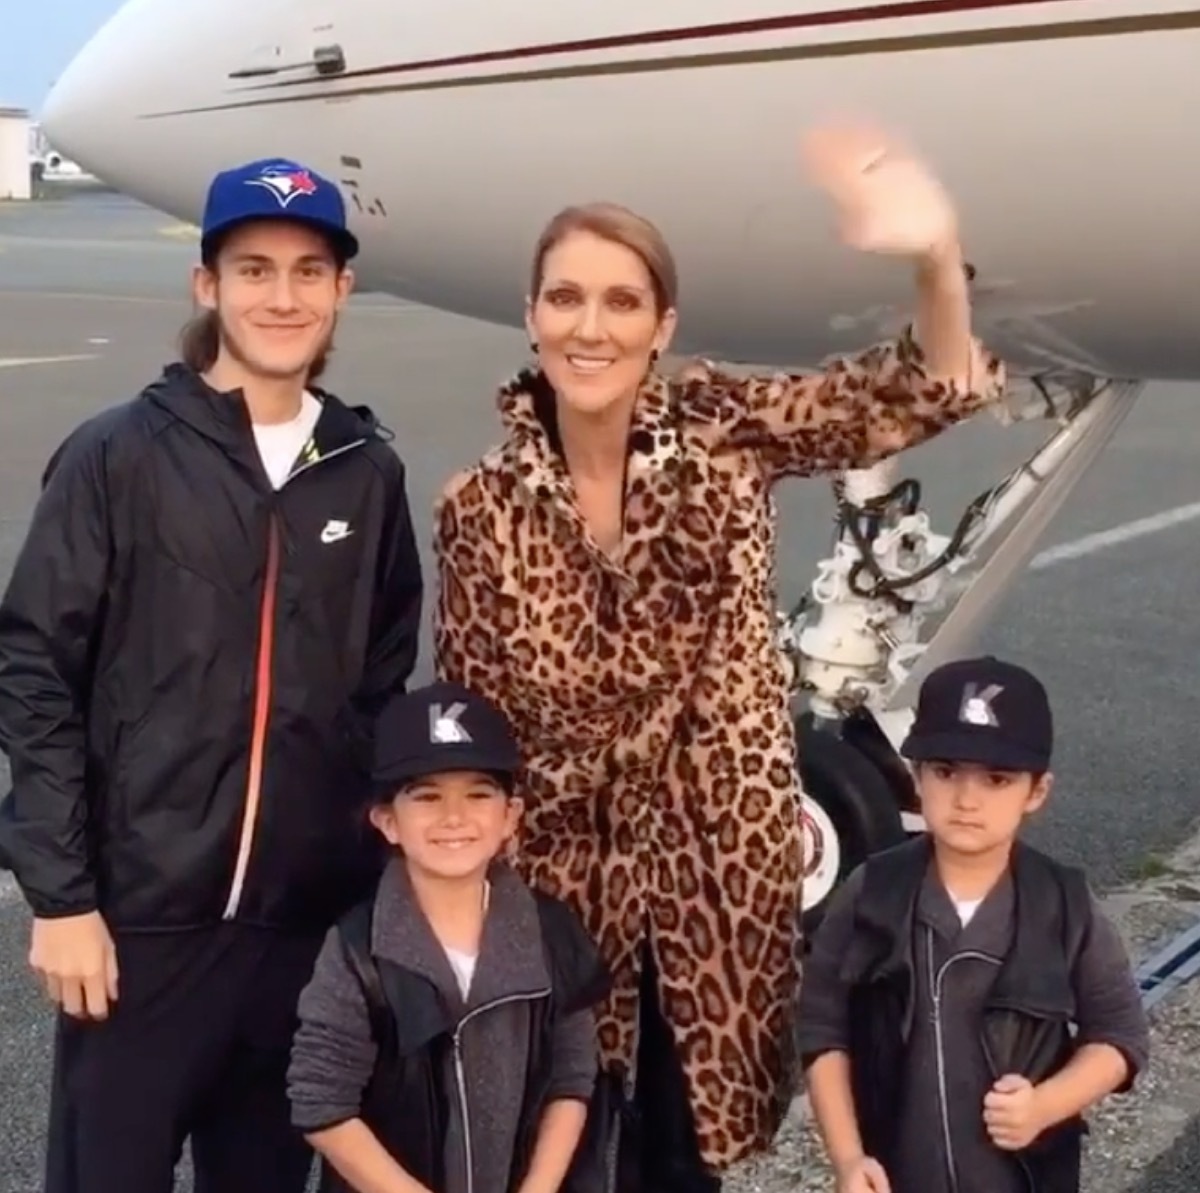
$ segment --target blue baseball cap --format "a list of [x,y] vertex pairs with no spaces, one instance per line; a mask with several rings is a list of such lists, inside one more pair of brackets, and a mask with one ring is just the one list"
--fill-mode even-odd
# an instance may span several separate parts
[[217,174],[209,187],[201,229],[201,253],[206,257],[219,236],[247,221],[284,219],[308,225],[328,238],[345,260],[353,259],[359,251],[358,240],[348,229],[345,202],[338,186],[302,164],[287,159],[272,158],[255,161]]

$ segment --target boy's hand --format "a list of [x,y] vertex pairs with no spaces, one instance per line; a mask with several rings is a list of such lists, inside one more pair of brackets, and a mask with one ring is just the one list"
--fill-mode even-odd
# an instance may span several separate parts
[[1014,1151],[1028,1147],[1044,1129],[1036,1088],[1024,1076],[1009,1074],[998,1079],[984,1099],[984,1122],[992,1141],[999,1149]]
[[94,912],[51,919],[34,918],[32,927],[29,964],[50,997],[69,1016],[81,1019],[104,1020],[118,997],[118,966],[114,942],[100,913]]
[[837,1176],[837,1193],[891,1193],[891,1187],[886,1173],[881,1165],[871,1157],[863,1157],[839,1169]]

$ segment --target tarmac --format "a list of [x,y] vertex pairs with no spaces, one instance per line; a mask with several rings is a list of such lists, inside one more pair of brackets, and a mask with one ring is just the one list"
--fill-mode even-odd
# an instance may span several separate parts
[[[978,645],[1037,668],[1050,689],[1059,725],[1057,781],[1051,805],[1030,833],[1034,842],[1088,869],[1138,961],[1200,914],[1200,850],[1192,845],[1200,820],[1193,747],[1200,706],[1191,660],[1200,657],[1200,554],[1195,548],[1200,512],[1200,386],[1152,386],[1048,532],[1038,564],[1019,579]],[[190,313],[189,276],[197,251],[194,231],[118,196],[100,193],[29,204],[0,205],[0,583],[4,582],[24,535],[44,465],[57,444],[82,418],[138,392],[173,356],[176,335]],[[396,435],[394,446],[407,463],[411,500],[432,594],[435,581],[429,547],[430,509],[440,486],[499,436],[494,390],[528,358],[524,335],[367,293],[354,298],[342,320],[328,385],[348,399],[373,406]],[[1143,1088],[1096,1115],[1085,1188],[1096,1193],[1180,1193],[1200,1187],[1200,983],[1193,983],[1154,1011],[1156,1057]],[[51,1020],[26,971],[29,915],[0,878],[0,1193],[35,1193],[40,1187]],[[906,474],[919,476],[937,529],[949,533],[967,501],[1020,461],[1046,432],[1045,426],[1002,427],[986,416],[906,455]],[[780,487],[780,603],[793,605],[828,545],[832,505],[826,483],[812,479]],[[811,1193],[831,1187],[803,1117],[785,1129],[777,1154],[732,1179],[728,1193]],[[416,680],[429,678],[427,633]],[[521,309],[520,279],[514,279],[513,311]]]

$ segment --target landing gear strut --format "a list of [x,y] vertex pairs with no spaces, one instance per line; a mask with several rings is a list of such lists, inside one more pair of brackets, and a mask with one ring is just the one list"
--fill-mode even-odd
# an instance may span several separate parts
[[[819,565],[817,578],[797,608],[779,619],[779,641],[802,710],[796,720],[800,788],[799,815],[805,838],[803,913],[806,934],[816,927],[837,884],[867,856],[924,829],[909,770],[898,754],[920,682],[931,669],[971,648],[977,631],[1031,558],[1041,532],[1129,413],[1143,385],[1136,382],[1105,382],[1085,374],[1046,374],[1012,386],[999,414],[1002,422],[1049,418],[1057,427],[1043,446],[1004,480],[972,501],[951,537],[933,533],[916,481],[896,481],[898,457],[834,480],[838,511],[833,553]],[[946,616],[926,643],[918,636],[926,619],[945,610]]]

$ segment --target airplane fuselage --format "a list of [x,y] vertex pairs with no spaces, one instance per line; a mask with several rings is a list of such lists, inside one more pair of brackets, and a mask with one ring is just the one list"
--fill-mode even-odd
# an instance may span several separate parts
[[[567,203],[604,198],[626,203],[660,224],[679,258],[682,286],[680,348],[726,359],[796,365],[887,335],[907,313],[913,279],[903,263],[855,254],[837,244],[823,198],[803,185],[797,139],[804,126],[837,112],[865,113],[910,139],[944,179],[960,206],[964,244],[976,277],[976,324],[1015,366],[1144,378],[1200,378],[1200,158],[1191,129],[1200,104],[1200,6],[1157,0],[863,3],[783,0],[662,0],[652,5],[533,4],[511,0],[437,0],[428,4],[319,0],[250,4],[228,0],[134,0],[71,69],[48,108],[46,121],[57,147],[122,188],[181,218],[197,220],[209,176],[234,161],[275,154],[295,156],[344,181],[363,246],[363,285],[501,324],[520,321],[532,244],[546,218]],[[320,48],[344,68],[323,77],[311,63]],[[231,79],[233,73],[292,65],[298,68]],[[78,108],[93,92],[94,122]]]

